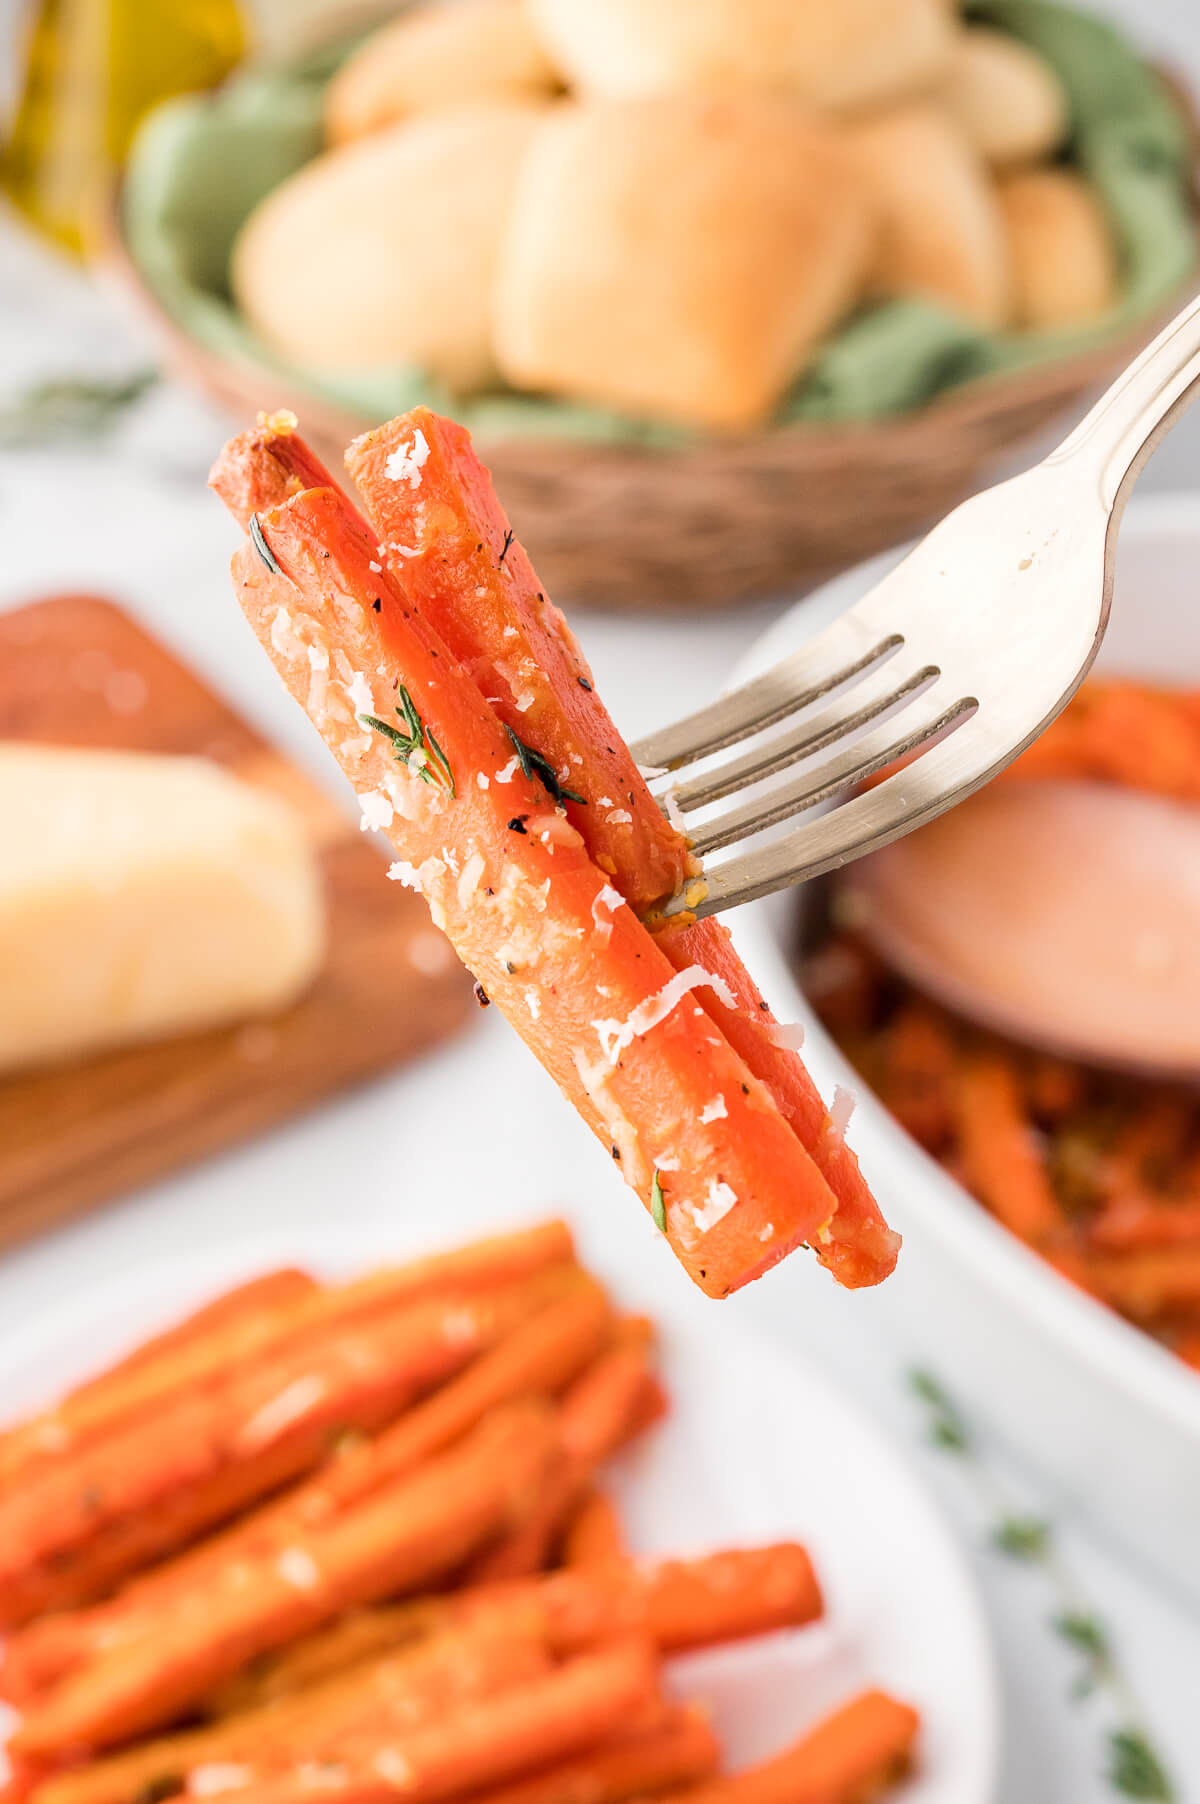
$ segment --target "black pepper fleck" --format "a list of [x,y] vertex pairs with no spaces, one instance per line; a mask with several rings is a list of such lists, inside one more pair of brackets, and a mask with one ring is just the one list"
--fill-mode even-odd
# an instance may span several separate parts
[[579,686],[589,693],[593,692],[593,685],[587,678],[580,676],[576,678]]
[[621,1154],[617,1146],[615,1144],[611,1146],[612,1157],[616,1162],[621,1162]]
[[527,831],[525,824],[526,816],[516,816],[509,820],[507,824],[509,830],[522,835],[526,835]]
[[481,983],[476,981],[474,985],[474,993],[475,999],[480,1008],[485,1008],[490,1006],[490,999]]
[[372,601],[372,607],[374,611],[379,612],[381,611],[381,601],[379,597],[375,597]]

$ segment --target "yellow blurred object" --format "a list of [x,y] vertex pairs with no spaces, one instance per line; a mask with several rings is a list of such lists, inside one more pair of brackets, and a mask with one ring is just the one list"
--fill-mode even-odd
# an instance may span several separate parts
[[10,135],[0,152],[0,184],[18,209],[42,232],[79,255],[85,249],[88,215],[107,175],[121,164],[139,120],[156,102],[174,95],[215,85],[238,63],[246,46],[246,27],[238,0],[37,0],[27,40],[23,79]]

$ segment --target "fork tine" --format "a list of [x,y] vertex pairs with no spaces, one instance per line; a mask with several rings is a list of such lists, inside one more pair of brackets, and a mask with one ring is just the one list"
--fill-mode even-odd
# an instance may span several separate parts
[[837,686],[865,672],[904,643],[900,634],[881,633],[851,612],[769,672],[722,697],[719,701],[637,741],[631,748],[639,766],[672,771],[747,738],[817,700]]
[[[887,778],[882,783],[756,850],[706,870],[707,895],[691,909],[699,917],[737,906],[834,869],[863,852],[873,850],[932,819],[981,786],[1007,758],[997,755],[988,735],[971,731],[979,718],[977,714],[958,731],[930,747],[911,764]],[[978,740],[965,752],[962,741]]]
[[825,760],[790,784],[777,786],[741,809],[729,811],[702,825],[689,835],[694,851],[701,856],[746,839],[818,805],[840,791],[864,781],[921,746],[958,721],[973,705],[965,699],[935,709],[933,695],[927,693],[917,719],[906,709],[902,719],[893,719],[874,733],[859,740],[842,753]]
[[782,732],[740,759],[720,765],[672,791],[676,805],[685,813],[718,801],[827,748],[894,707],[911,702],[925,685],[940,674],[936,666],[929,663],[914,669],[910,660],[899,657],[889,660],[846,690],[834,705],[809,718],[791,732]]

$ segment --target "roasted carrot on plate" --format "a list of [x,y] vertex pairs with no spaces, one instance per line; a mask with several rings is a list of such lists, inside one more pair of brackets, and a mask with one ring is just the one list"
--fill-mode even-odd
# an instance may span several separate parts
[[366,824],[386,832],[399,855],[391,873],[422,891],[436,923],[592,1128],[697,1284],[713,1297],[735,1290],[805,1243],[848,1285],[875,1283],[893,1268],[897,1246],[844,1144],[840,1119],[825,1109],[793,1048],[773,1022],[719,925],[666,928],[655,907],[699,878],[686,840],[664,819],[606,711],[567,627],[538,584],[464,433],[423,410],[357,443],[349,459],[372,519],[369,525],[297,436],[291,416],[277,416],[227,445],[211,481],[250,536],[233,561],[234,589],[258,637],[356,788]]
[[[189,1430],[198,1406],[227,1424],[234,1394],[278,1421],[319,1422],[327,1432],[311,1463],[221,1529],[194,1513],[183,1543],[163,1558],[151,1538],[126,1543],[137,1564],[98,1601],[72,1610],[55,1597],[8,1637],[0,1664],[0,1689],[20,1714],[8,1747],[11,1804],[126,1804],[233,1793],[246,1804],[304,1804],[315,1791],[372,1804],[407,1796],[415,1804],[623,1804],[669,1794],[694,1804],[851,1804],[883,1791],[906,1764],[917,1721],[909,1708],[876,1692],[855,1699],[789,1749],[743,1774],[722,1777],[720,1744],[702,1709],[673,1695],[666,1668],[675,1655],[758,1637],[805,1632],[825,1611],[809,1552],[793,1540],[667,1559],[630,1556],[606,1484],[605,1463],[668,1408],[656,1374],[654,1324],[619,1311],[598,1281],[579,1266],[560,1223],[339,1284],[275,1275],[231,1291],[6,1437],[16,1494],[57,1500],[46,1521],[65,1522],[79,1482],[134,1455],[137,1494],[170,1496],[181,1467],[172,1414]],[[344,1383],[349,1371],[406,1399],[394,1420],[361,1419],[349,1436],[333,1417],[353,1418],[359,1392]],[[115,1529],[100,1512],[76,1531],[71,1553],[86,1565]],[[37,1521],[27,1510],[20,1527],[27,1565],[39,1572]],[[244,1350],[227,1372],[210,1357],[221,1344]],[[446,1324],[458,1316],[453,1359],[446,1358]]]

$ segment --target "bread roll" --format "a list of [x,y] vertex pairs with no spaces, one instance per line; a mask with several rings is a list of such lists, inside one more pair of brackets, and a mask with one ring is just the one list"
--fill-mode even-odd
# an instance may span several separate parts
[[922,101],[889,110],[847,131],[847,136],[881,214],[881,227],[871,279],[872,291],[884,297],[910,296],[937,302],[984,327],[999,327],[1010,317],[1011,273],[1004,225],[994,187],[979,156],[938,103]]
[[545,389],[643,414],[723,428],[751,427],[766,417],[820,340],[858,296],[871,248],[871,222],[861,180],[835,132],[805,119],[793,105],[760,96],[677,94],[646,99],[584,103],[557,108],[539,128],[522,170],[498,272],[495,341],[501,370],[517,386]]
[[845,108],[877,103],[935,82],[947,66],[956,33],[949,0],[529,0],[532,16],[552,56],[582,93],[613,97],[665,92],[683,87],[777,89],[821,108]]
[[250,323],[273,352],[314,370],[368,368],[412,363],[459,392],[481,386],[494,374],[489,318],[495,261],[521,159],[542,115],[533,107],[497,103],[461,111],[421,117],[328,153],[309,164],[268,196],[246,221],[233,250],[232,277],[235,298]]
[[1065,169],[1046,169],[1011,175],[999,184],[1000,205],[1007,226],[1014,274],[1015,323],[1025,328],[1048,328],[1082,323],[1101,315],[1116,302],[1118,291],[1117,259],[1110,229],[1097,195],[1081,176]]
[[1007,33],[976,25],[963,31],[958,39],[940,96],[971,142],[991,165],[1002,167],[1035,161],[1053,154],[1066,139],[1070,120],[1069,98],[1056,72],[1039,54]]
[[116,1045],[205,1029],[289,1005],[313,979],[324,957],[324,909],[318,864],[299,820],[281,803],[204,759],[8,742],[0,750],[0,1073],[90,1053]]
[[445,0],[408,11],[367,39],[328,84],[325,105],[326,132],[331,143],[341,143],[382,129],[405,117],[489,99],[538,101],[551,95],[560,83],[529,21],[525,0]]

